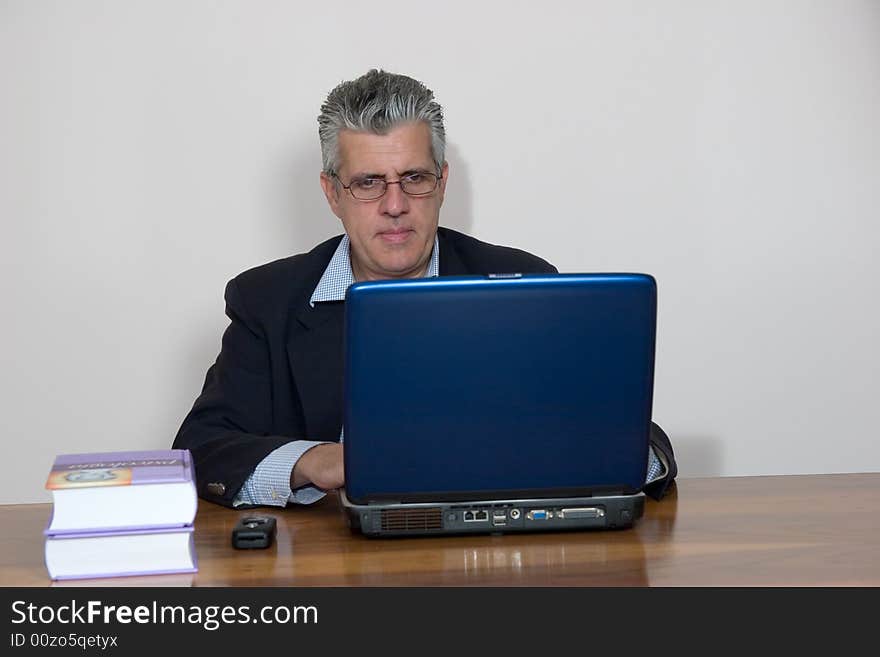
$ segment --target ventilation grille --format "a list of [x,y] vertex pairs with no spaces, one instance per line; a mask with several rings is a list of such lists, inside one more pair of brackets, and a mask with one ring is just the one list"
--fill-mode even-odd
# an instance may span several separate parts
[[381,527],[383,531],[413,531],[436,530],[442,529],[442,510],[438,508],[420,508],[416,509],[386,509],[381,512]]

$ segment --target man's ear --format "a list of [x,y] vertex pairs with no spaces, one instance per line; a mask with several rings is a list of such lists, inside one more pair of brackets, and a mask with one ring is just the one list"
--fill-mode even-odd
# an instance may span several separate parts
[[321,186],[331,210],[338,218],[342,218],[339,207],[339,188],[336,179],[322,171],[320,174],[320,182]]
[[439,186],[440,204],[442,205],[443,201],[445,197],[445,191],[448,177],[448,173],[449,169],[448,162],[444,162],[443,166],[441,170],[441,178]]

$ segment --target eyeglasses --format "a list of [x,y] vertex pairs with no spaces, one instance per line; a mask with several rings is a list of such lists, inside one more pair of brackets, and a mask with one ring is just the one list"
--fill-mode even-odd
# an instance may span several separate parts
[[413,172],[403,176],[397,181],[387,181],[383,178],[364,177],[352,179],[348,186],[343,183],[336,173],[332,174],[349,193],[357,200],[369,201],[376,200],[385,195],[389,185],[399,184],[403,192],[410,196],[425,196],[431,194],[437,187],[442,176],[426,172]]

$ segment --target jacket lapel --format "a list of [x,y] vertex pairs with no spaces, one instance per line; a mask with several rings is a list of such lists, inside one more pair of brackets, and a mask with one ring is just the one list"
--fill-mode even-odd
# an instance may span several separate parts
[[448,237],[444,228],[438,228],[438,239],[440,251],[439,266],[439,276],[445,276],[466,275],[470,273],[453,243]]
[[292,379],[302,407],[306,439],[338,441],[341,426],[343,349],[342,340],[344,309],[344,302],[317,302],[313,308],[309,303],[310,297],[339,243],[340,236],[321,245],[309,254],[310,258],[303,280],[302,292],[296,295],[290,312],[292,316],[287,333],[286,350]]
[[297,313],[296,325],[291,332],[287,345],[289,364],[302,407],[307,440],[338,440],[342,419],[343,341],[344,302],[330,302],[318,303],[312,309],[306,301],[306,308]]

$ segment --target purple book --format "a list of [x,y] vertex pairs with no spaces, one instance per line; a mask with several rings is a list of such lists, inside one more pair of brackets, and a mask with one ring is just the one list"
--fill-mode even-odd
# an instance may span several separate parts
[[189,525],[172,529],[149,529],[130,531],[113,531],[78,533],[48,536],[45,542],[45,564],[51,578],[57,580],[183,573],[197,572],[197,563],[193,537],[193,526]]
[[189,450],[152,450],[58,455],[45,485],[53,493],[53,512],[45,532],[47,537],[66,534],[185,527],[193,523],[197,507],[197,499],[192,459]]

